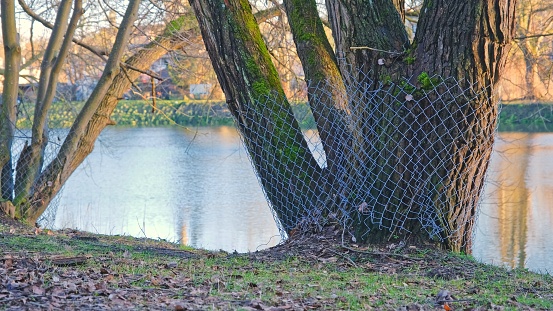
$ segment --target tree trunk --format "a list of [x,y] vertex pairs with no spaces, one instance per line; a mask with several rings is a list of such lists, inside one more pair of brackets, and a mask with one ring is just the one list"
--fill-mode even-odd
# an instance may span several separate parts
[[35,191],[31,194],[30,201],[36,203],[31,206],[33,219],[38,218],[44,211],[63,185],[74,171],[93,150],[95,141],[105,127],[113,122],[110,117],[117,104],[124,94],[131,86],[132,82],[136,80],[142,72],[146,71],[155,61],[170,51],[181,48],[192,40],[197,40],[199,35],[199,29],[194,25],[196,21],[194,16],[188,14],[168,24],[163,34],[154,41],[145,46],[128,59],[123,67],[128,67],[128,70],[120,71],[113,80],[106,94],[102,99],[96,111],[88,123],[82,137],[79,141],[73,156],[69,161],[69,165],[62,166],[53,160],[44,170],[36,184]]
[[13,0],[1,0],[0,2],[3,43],[4,47],[4,75],[2,99],[0,113],[0,164],[1,172],[0,183],[1,195],[0,202],[9,201],[13,199],[13,175],[11,151],[16,119],[16,108],[18,97],[19,83],[19,72],[21,57],[21,50],[19,42],[19,35],[16,28],[15,7]]
[[325,191],[330,194],[340,193],[340,189],[336,188],[334,177],[346,171],[344,164],[341,160],[348,151],[351,140],[351,134],[347,121],[350,117],[346,90],[335,55],[327,38],[314,0],[285,0],[284,4],[298,54],[307,80],[309,105],[313,114],[326,156],[326,170],[325,175],[327,187],[325,187]]
[[267,197],[273,207],[282,226],[288,232],[298,225],[302,218],[312,216],[317,208],[321,208],[319,201],[322,193],[321,176],[321,169],[310,151],[283,91],[276,71],[249,4],[248,0],[189,0],[197,17],[205,44],[220,84],[226,96],[229,108],[235,119]]
[[[73,37],[73,33],[77,25],[78,19],[82,13],[81,11],[75,11],[73,23],[73,28],[68,29],[68,18],[71,11],[72,0],[63,0],[60,4],[57,13],[55,25],[51,36],[43,59],[41,65],[41,70],[37,95],[32,131],[32,137],[30,145],[25,145],[17,162],[16,171],[14,204],[16,207],[16,217],[21,218],[26,218],[26,210],[28,206],[26,199],[42,167],[44,159],[44,150],[47,144],[47,136],[45,131],[47,115],[47,112],[53,98],[57,77],[66,56],[62,54],[69,52],[60,50],[65,37],[67,41]],[[78,10],[80,1],[75,5]]]
[[392,238],[413,238],[439,242],[448,248],[458,251],[470,252],[472,232],[478,200],[492,147],[497,111],[494,89],[504,65],[508,44],[513,35],[514,3],[506,0],[486,1],[464,1],[463,5],[446,1],[426,1],[423,6],[414,43],[410,46],[401,19],[393,12],[391,4],[368,1],[363,5],[349,1],[328,0],[337,47],[345,56],[347,62],[341,69],[358,68],[346,81],[350,88],[350,100],[355,135],[354,148],[360,151],[359,160],[353,166],[356,182],[350,190],[355,198],[351,204],[358,207],[359,215],[355,228],[358,239],[380,242]]
[[[112,82],[119,72],[121,58],[128,43],[128,39],[140,5],[140,0],[131,0],[119,29],[116,39],[103,73],[96,87],[77,117],[52,164],[60,174],[51,177],[52,179],[45,180],[41,177],[41,184],[36,183],[39,178],[38,171],[31,170],[36,164],[39,171],[42,166],[42,162],[37,164],[35,159],[43,159],[35,155],[37,148],[32,146],[24,148],[18,166],[23,165],[16,175],[16,181],[21,180],[28,182],[22,189],[26,190],[17,194],[14,202],[22,219],[29,223],[34,223],[47,207],[48,203],[53,197],[51,193],[59,191],[61,179],[65,181],[74,170],[70,165],[78,150],[79,141],[85,134],[86,127],[94,115],[102,99],[106,96]],[[34,162],[29,162],[25,156],[25,148],[31,148],[30,155]],[[46,141],[42,141],[33,136],[33,140],[45,145]],[[51,191],[46,191],[41,187],[50,187]],[[28,175],[18,174],[21,172],[29,172]],[[36,127],[37,133],[41,130]]]
[[523,56],[525,67],[525,77],[524,75],[525,83],[524,88],[525,92],[524,99],[531,100],[541,99],[545,96],[542,91],[547,89],[543,84],[543,83],[539,76],[539,72],[537,60],[538,60],[537,50],[539,46],[539,40],[535,39],[526,39],[519,44]]

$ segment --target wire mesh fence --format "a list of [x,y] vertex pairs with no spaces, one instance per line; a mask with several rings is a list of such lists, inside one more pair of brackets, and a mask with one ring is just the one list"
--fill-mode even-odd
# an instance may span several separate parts
[[[17,176],[17,168],[25,163],[26,159],[22,157],[23,151],[32,141],[32,136],[31,129],[24,126],[16,126],[13,136],[11,158],[12,174],[10,182],[3,181],[2,186],[3,195],[6,197],[13,197],[14,193],[17,193],[19,189],[17,188],[22,186],[18,183],[18,179],[21,179],[21,176]],[[41,171],[54,160],[59,151],[61,144],[70,130],[66,128],[52,128],[47,131],[48,142],[44,148],[42,160]],[[55,221],[61,190],[56,197],[52,200],[45,211],[37,221],[40,226],[46,228],[52,228]],[[28,120],[31,116],[25,115],[20,116]],[[6,191],[12,192],[9,194],[5,194]],[[4,180],[9,177],[3,176]]]
[[[425,74],[396,81],[389,79],[373,80],[370,73],[366,74],[356,71],[356,79],[344,79],[357,82],[346,85],[346,92],[336,99],[336,86],[326,82],[309,85],[309,105],[289,105],[284,98],[275,94],[241,105],[235,121],[277,223],[283,236],[294,230],[308,230],[331,222],[341,224],[354,239],[387,238],[422,234],[439,241],[453,240],[455,244],[467,246],[477,214],[477,207],[492,147],[498,106],[491,90],[450,78],[432,77]],[[12,149],[12,166],[16,166],[25,145],[31,142],[31,131],[24,126],[32,123],[32,116],[24,115],[17,124]],[[44,152],[43,168],[54,159],[70,129],[49,129],[48,144]],[[55,218],[57,201],[53,200],[40,220],[43,225],[50,226]]]
[[[397,82],[387,81],[373,81],[370,76],[359,73],[362,78],[347,87],[347,106],[343,110],[324,102],[336,87],[325,82],[310,86],[310,106],[313,110],[316,127],[314,131],[302,131],[310,152],[304,152],[302,143],[294,138],[297,120],[288,118],[287,105],[274,96],[268,96],[242,111],[238,125],[263,188],[282,233],[297,229],[304,230],[336,221],[349,230],[353,239],[365,239],[378,230],[388,237],[425,234],[432,239],[443,241],[447,240],[462,247],[471,241],[472,228],[477,214],[477,207],[492,147],[498,106],[489,88],[480,89],[475,86],[447,78],[422,76]],[[287,132],[285,140],[276,129]]]

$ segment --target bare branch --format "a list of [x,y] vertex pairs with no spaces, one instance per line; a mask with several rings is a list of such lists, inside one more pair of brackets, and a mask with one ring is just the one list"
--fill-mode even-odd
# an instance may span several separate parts
[[[52,29],[55,27],[52,24],[41,17],[35,12],[22,0],[18,0],[20,5],[27,15],[28,15],[33,19],[39,22],[47,28]],[[99,49],[89,45],[73,37],[72,41],[76,44],[86,49],[91,52],[105,61],[108,60],[103,56],[109,55],[109,51]]]
[[518,40],[522,40],[534,38],[543,37],[553,36],[553,33],[549,33],[547,34],[540,34],[524,36],[516,37],[513,39]]

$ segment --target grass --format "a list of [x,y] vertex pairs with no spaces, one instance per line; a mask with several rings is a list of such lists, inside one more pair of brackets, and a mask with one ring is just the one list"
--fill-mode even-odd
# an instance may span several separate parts
[[28,306],[32,303],[39,308],[79,308],[184,310],[189,309],[244,310],[277,308],[286,309],[349,310],[396,310],[408,306],[417,306],[425,310],[444,309],[436,303],[436,295],[441,290],[448,290],[456,301],[448,303],[455,310],[485,310],[500,306],[506,310],[553,310],[553,276],[533,273],[523,269],[509,270],[476,262],[472,257],[453,254],[429,248],[411,247],[390,252],[372,248],[344,248],[327,240],[313,237],[305,237],[268,250],[247,254],[234,254],[193,249],[168,242],[119,236],[104,236],[75,231],[64,231],[35,234],[31,229],[20,228],[14,231],[13,227],[0,225],[0,283],[6,285],[0,289],[0,310]]

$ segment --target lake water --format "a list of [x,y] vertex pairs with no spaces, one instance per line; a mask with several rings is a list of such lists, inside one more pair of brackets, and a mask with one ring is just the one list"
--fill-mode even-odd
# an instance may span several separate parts
[[[109,128],[101,135],[94,151],[67,183],[59,197],[54,228],[74,228],[102,234],[123,234],[141,237],[160,238],[193,246],[209,249],[245,252],[273,246],[281,240],[272,215],[235,129],[231,127],[212,128]],[[516,267],[520,266],[543,272],[553,272],[553,241],[550,237],[553,231],[553,134],[500,133],[490,168],[489,181],[478,222],[473,252],[475,257],[485,262]]]

